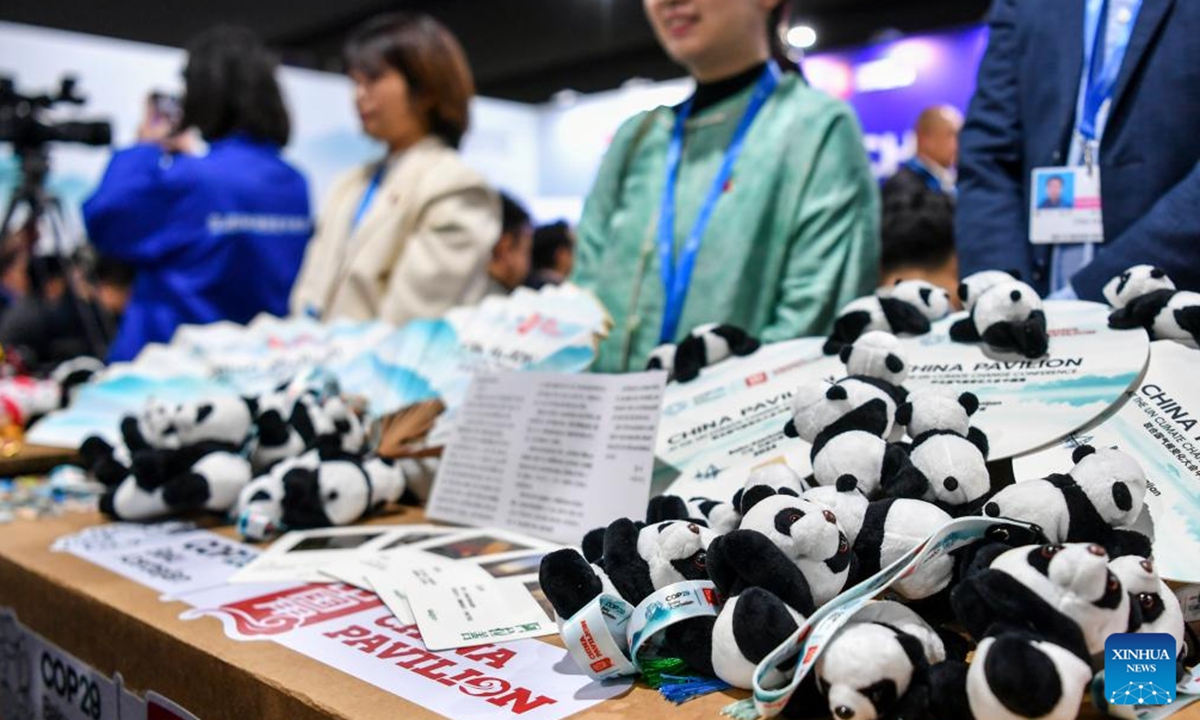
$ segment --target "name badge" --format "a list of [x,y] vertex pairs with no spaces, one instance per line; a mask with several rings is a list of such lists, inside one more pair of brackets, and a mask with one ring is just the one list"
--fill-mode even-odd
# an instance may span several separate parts
[[1104,242],[1101,201],[1100,169],[1096,164],[1091,167],[1051,167],[1034,169],[1032,175],[1032,189],[1030,203],[1030,237],[1033,244],[1087,243],[1100,243]]

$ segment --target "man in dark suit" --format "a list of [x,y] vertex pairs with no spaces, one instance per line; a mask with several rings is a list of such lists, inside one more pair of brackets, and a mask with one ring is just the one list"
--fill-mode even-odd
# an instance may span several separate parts
[[[1147,263],[1163,267],[1181,288],[1200,290],[1200,86],[1200,1],[1178,0],[995,0],[991,13],[989,47],[980,68],[978,87],[962,133],[956,230],[962,274],[985,269],[1018,269],[1041,292],[1100,301],[1103,284],[1130,266]],[[1111,92],[1096,114],[1095,155],[1101,174],[1104,244],[1093,246],[1032,246],[1029,241],[1030,172],[1035,168],[1083,164],[1082,121],[1088,108],[1083,87],[1107,59],[1120,58]],[[1091,72],[1084,72],[1085,46],[1099,51],[1089,52]],[[1085,19],[1097,18],[1092,31],[1085,31]]]

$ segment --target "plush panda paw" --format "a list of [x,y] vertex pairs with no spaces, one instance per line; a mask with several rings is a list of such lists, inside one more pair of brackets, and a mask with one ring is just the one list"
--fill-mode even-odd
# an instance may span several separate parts
[[571,549],[561,549],[546,555],[542,560],[539,572],[540,585],[558,616],[564,619],[568,619],[576,614],[603,591],[603,584],[590,563],[577,552]]

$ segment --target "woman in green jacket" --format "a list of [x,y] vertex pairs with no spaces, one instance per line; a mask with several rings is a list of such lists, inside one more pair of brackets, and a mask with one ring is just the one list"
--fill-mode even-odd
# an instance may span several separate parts
[[596,292],[616,323],[602,347],[595,369],[608,372],[640,369],[660,342],[677,342],[695,326],[716,321],[740,326],[766,343],[827,333],[840,306],[873,290],[878,279],[878,190],[870,172],[857,120],[849,106],[809,87],[781,50],[777,30],[782,0],[645,0],[645,10],[663,47],[698,82],[695,94],[681,105],[640,114],[626,121],[615,135],[584,208],[578,232],[577,267],[573,281]]

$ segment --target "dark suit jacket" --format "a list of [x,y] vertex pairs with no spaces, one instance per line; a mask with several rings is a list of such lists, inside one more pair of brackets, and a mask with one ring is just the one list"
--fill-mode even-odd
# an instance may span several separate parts
[[[1066,164],[1083,64],[1083,26],[1086,0],[995,0],[989,19],[991,35],[960,142],[959,191],[956,225],[960,264],[963,275],[985,269],[1018,269],[1042,293],[1047,292],[1051,248],[1028,243],[1031,169]],[[1200,3],[1196,0],[1144,0],[1118,80],[1100,152],[1105,241],[1095,261],[1071,279],[1080,297],[1100,301],[1103,284],[1130,266],[1146,263],[1162,266],[1181,288],[1200,290],[1200,61]]]

